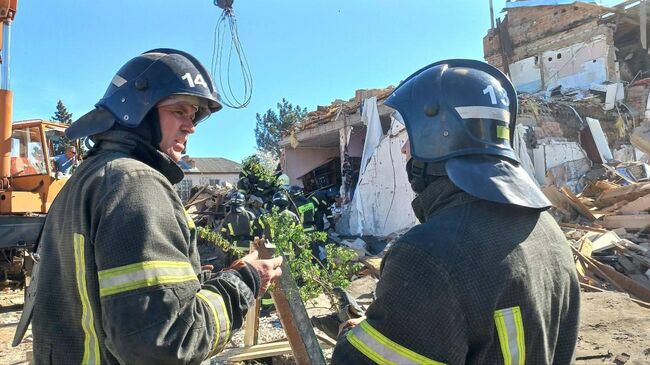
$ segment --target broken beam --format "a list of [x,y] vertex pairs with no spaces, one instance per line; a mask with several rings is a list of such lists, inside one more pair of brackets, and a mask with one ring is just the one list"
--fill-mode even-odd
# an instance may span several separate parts
[[[324,356],[320,347],[309,317],[300,296],[298,287],[291,276],[290,269],[285,256],[281,266],[282,274],[275,283],[275,287],[271,293],[273,299],[282,325],[286,334],[292,349],[294,358],[298,365],[326,365]],[[256,245],[259,251],[260,258],[266,259],[271,258],[275,255],[275,246],[264,241],[266,240],[256,239]]]

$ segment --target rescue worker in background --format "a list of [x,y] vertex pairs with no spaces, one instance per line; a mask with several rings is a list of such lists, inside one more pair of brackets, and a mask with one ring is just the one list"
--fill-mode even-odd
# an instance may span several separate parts
[[310,195],[309,200],[315,205],[315,226],[318,231],[325,231],[326,227],[326,220],[331,226],[332,212],[331,207],[335,202],[339,195],[339,190],[335,187],[331,187],[324,190],[318,190]]
[[395,119],[403,119],[409,139],[404,148],[408,162],[406,167],[411,185],[417,196],[412,204],[415,213],[422,224],[415,226],[397,241],[383,259],[375,300],[368,308],[365,319],[348,320],[344,325],[332,358],[332,364],[407,363],[484,364],[568,364],[573,362],[577,338],[580,295],[573,259],[564,235],[547,210],[551,204],[521,166],[511,146],[517,109],[517,95],[510,81],[497,69],[483,62],[470,60],[448,60],[432,64],[414,73],[397,87],[384,104],[396,110]]
[[273,206],[277,207],[279,215],[285,215],[289,217],[297,224],[301,224],[299,217],[295,213],[288,209],[290,202],[287,193],[281,190],[275,193],[273,197],[272,202]]
[[306,198],[301,187],[295,185],[291,185],[288,190],[290,198],[290,200],[295,208],[294,213],[300,218],[305,232],[312,232],[316,229],[315,212],[315,205],[310,199]]
[[253,224],[255,220],[255,215],[244,207],[245,197],[242,192],[236,191],[238,192],[233,193],[229,201],[230,209],[222,221],[220,231],[222,237],[243,251],[248,252],[250,248],[250,243],[253,238]]
[[38,286],[33,311],[33,336],[34,362],[38,364],[163,364],[198,363],[222,350],[233,331],[241,327],[247,310],[279,274],[281,259],[257,260],[255,255],[248,256],[221,272],[201,271],[196,244],[196,230],[173,186],[183,178],[183,172],[177,164],[188,140],[197,124],[221,108],[218,94],[206,69],[191,54],[171,49],[156,49],[144,53],[127,62],[113,78],[104,96],[92,111],[83,116],[65,131],[69,139],[90,136],[95,143],[88,156],[65,185],[50,208],[38,248],[41,260],[37,265],[33,283]]

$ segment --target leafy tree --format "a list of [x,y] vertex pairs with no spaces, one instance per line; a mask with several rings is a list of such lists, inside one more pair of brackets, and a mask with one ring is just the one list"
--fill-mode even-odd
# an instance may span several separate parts
[[275,186],[277,180],[274,175],[274,171],[268,165],[265,160],[256,154],[254,154],[242,160],[242,170],[245,175],[255,177],[255,181],[251,181],[251,183],[258,184],[262,182],[269,186]]
[[[58,100],[56,107],[56,111],[51,118],[54,121],[65,124],[70,125],[73,121],[72,117],[73,115],[67,111],[67,109],[62,101]],[[64,153],[68,146],[75,145],[74,141],[70,140],[66,137],[62,137],[59,143],[55,143],[55,153],[56,155]],[[84,141],[86,140],[82,138],[79,145],[79,149],[77,152],[84,155],[87,151]]]
[[[360,271],[363,266],[355,260],[357,255],[352,249],[332,244],[326,244],[327,261],[324,265],[311,254],[310,242],[326,242],[328,236],[323,232],[304,232],[302,225],[298,224],[288,215],[279,213],[276,207],[272,212],[268,213],[265,222],[270,225],[271,229],[275,234],[272,240],[276,247],[276,254],[284,254],[290,268],[290,273],[299,286],[298,292],[294,293],[288,292],[287,295],[299,295],[304,302],[313,299],[323,293],[327,295],[335,311],[338,302],[334,294],[334,287],[348,288],[352,275]],[[221,249],[232,254],[234,258],[240,258],[245,254],[240,249],[223,238],[220,234],[205,227],[197,227],[198,236]]]
[[58,100],[56,107],[56,111],[54,115],[51,119],[54,121],[57,121],[61,123],[68,124],[68,125],[72,123],[72,114],[68,112],[65,106],[61,100]]
[[262,151],[271,153],[277,159],[280,155],[280,142],[282,138],[282,134],[289,131],[293,126],[298,124],[303,120],[307,113],[306,109],[299,106],[294,106],[283,98],[281,102],[277,103],[277,112],[269,108],[264,115],[256,114],[257,123],[255,129],[256,140],[258,149]]
[[[334,287],[347,288],[350,284],[352,275],[361,270],[362,265],[354,260],[357,254],[351,249],[333,244],[325,244],[327,259],[324,264],[317,260],[312,254],[310,243],[315,242],[327,242],[327,234],[323,232],[304,232],[302,225],[298,224],[288,215],[279,213],[276,207],[267,216],[266,223],[270,225],[271,231],[276,233],[272,240],[276,247],[276,253],[283,253],[288,263],[291,274],[298,284],[300,297],[304,301],[311,300],[323,293],[329,298],[335,310],[338,302],[334,293]],[[295,293],[285,293],[290,296]]]

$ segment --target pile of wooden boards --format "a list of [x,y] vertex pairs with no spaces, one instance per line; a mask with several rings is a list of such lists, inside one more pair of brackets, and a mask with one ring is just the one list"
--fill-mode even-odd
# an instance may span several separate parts
[[226,198],[230,190],[228,187],[205,185],[199,187],[189,200],[185,204],[185,208],[190,216],[198,226],[216,227],[225,215],[225,208]]
[[646,307],[650,308],[650,249],[647,244],[637,244],[628,239],[622,238],[612,231],[590,227],[561,224],[570,243],[576,263],[576,268],[581,284],[585,289],[598,291],[605,290],[614,290],[628,293],[635,302]]
[[576,261],[576,268],[583,287],[589,290],[615,290],[627,293],[640,304],[650,307],[650,181],[636,182],[620,179],[602,179],[590,183],[582,193],[575,194],[567,188],[546,187],[542,189],[554,206],[553,211],[572,247]]

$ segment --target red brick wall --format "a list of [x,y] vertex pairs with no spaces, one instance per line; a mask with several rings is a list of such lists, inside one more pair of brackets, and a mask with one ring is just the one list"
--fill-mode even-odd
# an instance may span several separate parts
[[[601,10],[595,6],[577,3],[573,5],[516,8],[508,10],[507,17],[508,30],[513,46],[513,54],[510,58],[510,63],[536,55],[544,51],[566,47],[579,42],[589,40],[598,34],[607,34],[610,40],[612,31],[604,26],[599,26],[597,23]],[[487,62],[503,70],[503,65],[497,29],[490,29],[483,40],[484,52],[484,57]],[[613,52],[610,60],[613,63]]]
[[582,23],[597,19],[601,12],[599,7],[577,3],[573,5],[546,6],[540,7],[527,7],[510,9],[507,14],[508,20],[508,29],[514,48],[557,33],[569,30]]
[[644,115],[647,103],[648,95],[650,91],[650,86],[642,85],[628,87],[626,91],[626,95],[625,104],[631,108],[639,115],[639,117],[645,120]]

